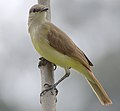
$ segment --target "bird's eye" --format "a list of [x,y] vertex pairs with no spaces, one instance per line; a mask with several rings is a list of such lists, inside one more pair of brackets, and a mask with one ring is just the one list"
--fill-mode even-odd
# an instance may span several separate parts
[[31,9],[29,13],[33,13],[32,12],[34,13],[39,11],[40,10],[33,8],[35,9]]
[[37,12],[36,8],[35,10],[34,8],[32,12]]

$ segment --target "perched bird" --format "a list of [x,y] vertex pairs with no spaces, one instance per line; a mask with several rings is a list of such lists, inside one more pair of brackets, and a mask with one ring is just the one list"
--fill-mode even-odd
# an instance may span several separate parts
[[107,105],[112,103],[112,102],[106,93],[101,85],[95,77],[91,69],[91,65],[92,67],[93,65],[89,59],[87,57],[75,44],[68,36],[67,34],[62,31],[57,27],[55,25],[48,21],[46,17],[48,12],[47,13],[48,8],[47,7],[43,5],[38,4],[33,6],[32,6],[29,12],[29,15],[28,28],[32,41],[33,44],[35,48],[41,56],[42,56],[47,60],[51,62],[64,68],[66,72],[65,76],[59,81],[56,85],[68,76],[69,76],[70,72],[69,69],[70,67],[76,70],[82,74],[85,78],[89,84],[100,101],[103,105]]

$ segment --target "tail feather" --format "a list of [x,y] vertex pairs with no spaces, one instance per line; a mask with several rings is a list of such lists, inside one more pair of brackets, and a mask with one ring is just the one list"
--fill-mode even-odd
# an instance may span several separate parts
[[91,87],[98,98],[100,100],[101,104],[106,105],[112,104],[112,102],[103,88],[99,82],[95,77],[91,71],[89,71],[90,74],[94,82],[93,82],[86,78],[86,79]]

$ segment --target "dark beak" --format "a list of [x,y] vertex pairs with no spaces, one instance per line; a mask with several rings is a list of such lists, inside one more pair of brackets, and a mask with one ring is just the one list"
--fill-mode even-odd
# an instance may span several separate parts
[[41,11],[41,12],[46,11],[48,10],[47,6],[45,9],[44,7]]

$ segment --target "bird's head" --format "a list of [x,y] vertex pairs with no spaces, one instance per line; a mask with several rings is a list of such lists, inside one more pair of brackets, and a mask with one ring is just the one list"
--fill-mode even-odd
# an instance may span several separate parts
[[28,24],[29,24],[34,21],[37,22],[41,22],[45,20],[46,20],[46,18],[48,7],[44,5],[37,4],[33,6],[32,6],[29,11],[29,19]]

